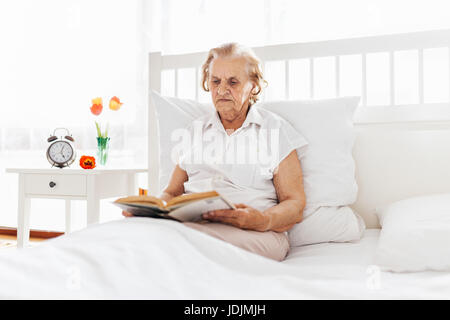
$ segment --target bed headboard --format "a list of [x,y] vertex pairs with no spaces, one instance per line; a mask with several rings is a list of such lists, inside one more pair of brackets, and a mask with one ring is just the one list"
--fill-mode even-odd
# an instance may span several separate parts
[[[442,65],[450,80],[450,30],[433,31],[308,43],[287,44],[252,48],[263,63],[263,69],[274,61],[280,67],[285,89],[283,93],[286,100],[292,98],[292,88],[288,85],[292,77],[290,65],[291,61],[307,61],[310,83],[308,98],[314,98],[316,80],[314,70],[316,59],[328,57],[334,60],[333,76],[336,96],[341,96],[340,80],[342,73],[340,66],[341,57],[351,55],[360,56],[361,66],[361,105],[354,119],[357,136],[353,152],[356,165],[356,177],[359,188],[357,201],[351,206],[364,218],[368,228],[378,228],[379,224],[374,213],[377,207],[411,196],[434,193],[450,192],[450,82],[446,99],[431,103],[427,102],[424,69],[424,53],[430,48],[443,48],[447,50],[447,63]],[[199,71],[207,52],[176,55],[162,55],[157,51],[149,54],[149,88],[161,92],[163,82],[168,82],[161,75],[170,70],[173,75],[173,94],[179,97],[182,90],[178,75],[190,70],[194,82],[192,98],[199,99]],[[416,103],[406,105],[397,103],[395,73],[397,52],[416,52],[416,68],[418,96]],[[386,53],[388,64],[389,101],[383,105],[369,105],[368,92],[369,78],[367,60],[373,53]],[[150,99],[148,118],[148,138],[149,192],[159,194],[159,152],[158,125],[154,107]],[[268,98],[263,95],[263,100]]]

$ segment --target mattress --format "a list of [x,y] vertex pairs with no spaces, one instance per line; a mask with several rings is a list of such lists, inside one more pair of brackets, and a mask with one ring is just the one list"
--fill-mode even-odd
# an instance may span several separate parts
[[289,253],[283,264],[299,268],[299,272],[305,268],[315,269],[326,278],[333,279],[340,279],[345,282],[364,284],[367,295],[362,295],[358,299],[368,298],[415,299],[450,299],[450,272],[439,272],[433,271],[402,273],[384,272],[374,264],[374,258],[381,229],[366,229],[361,240],[353,243],[323,243],[291,248]]
[[282,263],[293,266],[298,265],[310,265],[319,267],[322,266],[331,266],[335,267],[342,266],[346,266],[350,265],[355,266],[367,267],[373,264],[373,259],[377,244],[380,231],[380,229],[366,229],[361,240],[351,243],[324,243],[295,247],[291,247],[287,257]]
[[3,250],[0,254],[0,299],[226,299],[430,299],[450,299],[450,272],[429,272],[402,274],[382,272],[373,265],[373,258],[379,233],[376,229],[368,229],[360,241],[353,243],[328,243],[292,248],[285,261],[280,263],[254,254],[173,221],[135,217],[91,226],[87,228],[46,242],[32,249],[20,250]]

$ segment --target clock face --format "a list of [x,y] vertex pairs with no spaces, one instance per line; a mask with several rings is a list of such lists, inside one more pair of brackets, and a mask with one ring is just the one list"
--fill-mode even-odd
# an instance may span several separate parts
[[72,147],[68,142],[62,141],[56,141],[49,147],[48,152],[50,159],[56,163],[61,164],[68,162],[72,157],[74,153],[74,151]]

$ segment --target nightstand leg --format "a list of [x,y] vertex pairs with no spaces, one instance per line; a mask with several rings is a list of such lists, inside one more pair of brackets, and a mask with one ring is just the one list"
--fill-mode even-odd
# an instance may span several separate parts
[[30,204],[31,198],[26,197],[24,187],[24,176],[21,174],[19,174],[19,183],[18,206],[18,215],[17,238],[17,244],[18,248],[23,248],[28,245],[29,240],[30,226]]
[[87,204],[87,223],[88,225],[98,223],[100,219],[100,201],[97,199],[88,197]]
[[138,193],[136,181],[136,175],[137,174],[131,173],[129,174],[128,175],[128,194],[126,195],[130,196],[133,195],[137,195]]
[[96,188],[95,178],[92,174],[91,176],[88,176],[87,187],[87,223],[88,225],[96,223],[99,223],[100,217],[100,202]]
[[72,225],[71,206],[71,201],[69,200],[65,200],[65,233],[67,234],[71,232],[72,232]]
[[18,219],[17,240],[17,244],[18,248],[23,248],[27,246],[29,242],[30,230],[30,199],[25,197],[20,201],[19,199]]

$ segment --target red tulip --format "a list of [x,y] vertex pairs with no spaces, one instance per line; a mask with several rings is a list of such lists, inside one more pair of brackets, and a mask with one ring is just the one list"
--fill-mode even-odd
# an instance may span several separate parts
[[98,116],[102,111],[103,107],[102,98],[96,98],[92,99],[92,105],[90,108],[91,112],[95,115]]

